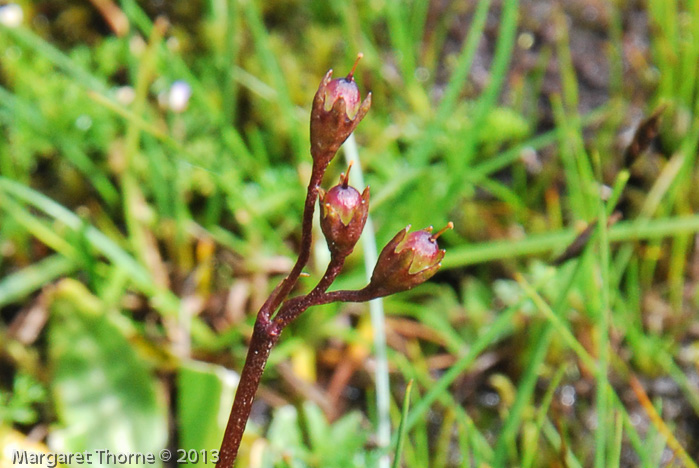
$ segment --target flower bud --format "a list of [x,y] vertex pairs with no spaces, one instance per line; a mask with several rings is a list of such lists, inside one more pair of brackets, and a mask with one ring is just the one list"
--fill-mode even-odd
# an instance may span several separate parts
[[361,96],[353,77],[354,71],[361,56],[361,53],[347,77],[331,80],[332,70],[328,71],[315,94],[311,116],[310,132],[311,152],[315,162],[322,166],[326,166],[334,156],[340,146],[354,130],[369,110],[371,103],[371,92],[362,103]]
[[441,262],[446,250],[440,250],[436,240],[445,230],[453,228],[453,223],[449,222],[446,227],[433,235],[431,227],[416,232],[408,233],[410,226],[400,231],[384,248],[380,254],[371,279],[369,287],[374,288],[377,293],[377,297],[395,293],[409,289],[422,283],[433,276],[441,266]]
[[348,184],[350,166],[346,173],[341,176],[339,184],[333,187],[327,192],[319,191],[321,214],[320,224],[332,255],[349,255],[358,241],[367,220],[369,204],[369,187],[365,189],[362,194]]
[[331,111],[336,101],[340,99],[344,100],[346,116],[351,120],[357,115],[361,104],[361,96],[355,81],[349,74],[347,78],[342,78],[331,80],[324,89],[324,101],[323,110],[327,112]]

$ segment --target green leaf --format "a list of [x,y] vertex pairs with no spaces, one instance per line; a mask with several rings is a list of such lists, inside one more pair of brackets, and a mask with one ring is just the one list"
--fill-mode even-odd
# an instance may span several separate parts
[[502,107],[498,107],[491,110],[485,117],[485,123],[479,136],[481,143],[500,143],[504,141],[519,140],[528,136],[530,132],[530,127],[528,121],[521,115],[513,110]]
[[308,455],[303,443],[303,436],[300,429],[297,410],[292,406],[283,406],[275,411],[274,417],[270,425],[267,436],[270,443],[271,450],[266,451],[268,466],[276,466],[274,463],[282,458],[286,459],[292,466],[306,466],[302,464],[299,465],[297,458],[307,458]]
[[144,362],[133,349],[119,322],[119,316],[106,311],[99,300],[91,294],[82,284],[72,280],[65,280],[57,286],[50,308],[49,350],[50,364],[53,372],[52,391],[61,429],[53,432],[51,439],[56,443],[54,449],[66,452],[108,450],[113,453],[129,453],[156,454],[165,446],[167,439],[167,419],[164,399],[160,393],[157,381]]
[[410,396],[413,384],[413,380],[410,380],[406,387],[401,415],[401,418],[398,430],[398,435],[394,457],[393,468],[400,468],[400,463],[402,451],[406,439],[407,431],[407,426],[406,424],[408,416],[410,403]]
[[[368,467],[362,449],[367,440],[368,433],[362,426],[362,415],[357,412],[349,413],[331,425],[318,406],[310,402],[306,402],[302,405],[301,416],[293,406],[285,406],[276,410],[267,435],[272,450],[265,453],[274,453],[276,458],[270,461],[272,465],[281,459],[286,460],[294,466],[302,466],[332,468]],[[301,430],[304,425],[308,436],[305,439]],[[310,447],[303,441],[307,439]]]
[[328,441],[328,436],[330,436],[328,424],[322,412],[318,406],[309,402],[305,402],[303,405],[303,415],[305,422],[306,428],[311,449],[315,452],[322,450]]
[[[236,373],[220,366],[196,361],[184,362],[178,373],[177,380],[178,436],[179,448],[189,451],[195,449],[199,454],[203,449],[208,453],[219,448],[233,401],[234,391],[237,385],[238,377]],[[211,463],[201,457],[198,464],[190,464],[190,466],[203,466]]]

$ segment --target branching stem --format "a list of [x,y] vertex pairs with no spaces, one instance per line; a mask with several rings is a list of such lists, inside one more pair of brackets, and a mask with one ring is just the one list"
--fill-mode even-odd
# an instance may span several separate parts
[[[398,233],[382,252],[369,284],[361,290],[327,291],[339,274],[347,257],[353,249],[364,227],[368,213],[369,187],[360,196],[357,190],[348,186],[349,167],[339,186],[328,192],[335,195],[323,196],[325,210],[320,223],[331,253],[331,260],[324,274],[315,287],[307,294],[285,300],[294,288],[311,255],[313,217],[320,187],[326,168],[343,142],[347,139],[366,114],[371,104],[370,93],[360,105],[360,94],[353,79],[354,67],[347,78],[331,80],[332,70],[325,75],[314,98],[310,121],[311,152],[313,163],[303,211],[301,241],[298,258],[290,272],[273,291],[258,312],[248,351],[219,453],[217,468],[230,468],[234,465],[256,393],[270,353],[284,329],[309,307],[334,302],[362,302],[410,288],[434,274],[444,253],[438,250],[435,240],[441,232],[433,235],[427,230],[411,234],[405,244],[414,244],[398,249],[400,242],[406,238],[407,229]],[[409,270],[412,264],[425,267],[416,272]],[[338,212],[351,215],[348,222]],[[336,195],[338,189],[344,195]]]
[[[299,256],[294,266],[291,271],[277,287],[260,309],[258,313],[258,320],[261,316],[270,319],[272,315],[282,302],[289,294],[297,282],[300,275],[310,256],[312,241],[312,227],[315,205],[318,194],[318,189],[328,164],[320,165],[314,162],[311,176],[307,190],[302,222],[302,230],[301,245],[299,251]],[[319,160],[315,157],[314,161]]]
[[347,255],[333,257],[324,275],[316,287],[309,294],[286,301],[273,320],[274,312],[291,292],[310,256],[312,241],[312,222],[318,190],[328,163],[314,163],[306,195],[302,224],[302,235],[298,258],[290,273],[275,289],[260,309],[257,316],[247,355],[221,446],[217,468],[229,468],[234,464],[258,386],[272,348],[278,340],[282,330],[309,307],[323,301],[325,292],[340,272]]
[[310,307],[335,302],[363,302],[377,297],[375,289],[368,286],[360,290],[346,290],[327,293],[326,291],[341,271],[346,255],[332,257],[323,277],[312,291],[305,295],[296,297],[286,301],[272,321],[264,316],[258,315],[244,366],[219,455],[220,458],[216,468],[231,467],[235,461],[256,392],[270,352],[284,328]]

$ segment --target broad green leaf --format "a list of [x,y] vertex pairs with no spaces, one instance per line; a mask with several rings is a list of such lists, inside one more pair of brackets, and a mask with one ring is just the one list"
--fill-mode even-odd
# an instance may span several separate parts
[[[72,280],[64,280],[57,286],[50,308],[49,355],[52,372],[52,390],[60,428],[52,431],[50,439],[53,450],[67,452],[107,450],[113,453],[152,454],[156,455],[156,464],[147,466],[159,466],[157,455],[167,442],[167,422],[166,409],[157,381],[148,367],[131,346],[118,321],[118,317],[103,308],[101,302],[81,284]],[[103,466],[118,466],[104,463]]]
[[305,457],[306,453],[303,442],[303,435],[300,428],[299,420],[297,410],[292,406],[283,406],[275,411],[274,416],[269,428],[267,436],[270,444],[271,452],[275,454],[275,458],[280,454],[293,455],[287,458],[290,459],[300,455]]
[[[177,377],[178,448],[188,451],[195,450],[199,455],[203,449],[209,454],[214,450],[218,450],[221,443],[221,438],[226,426],[233,400],[234,391],[238,381],[237,374],[220,366],[196,361],[183,363]],[[190,463],[190,466],[201,466],[210,465],[211,460],[199,459],[199,463]]]

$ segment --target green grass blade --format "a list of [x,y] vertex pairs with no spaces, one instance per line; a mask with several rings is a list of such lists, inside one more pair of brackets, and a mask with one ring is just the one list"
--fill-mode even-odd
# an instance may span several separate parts
[[[387,447],[390,443],[390,392],[389,367],[387,353],[385,317],[382,297],[369,302],[370,313],[373,332],[374,351],[376,362],[375,374],[376,390],[377,441],[379,448]],[[371,216],[366,219],[365,227],[361,237],[361,244],[364,255],[364,264],[366,280],[370,281],[378,256],[378,252],[373,223]],[[350,136],[344,146],[345,158],[348,165],[352,164],[354,170],[352,174],[357,186],[361,188],[365,186],[362,167],[354,134]],[[388,466],[388,458],[382,458],[379,463],[384,466]]]
[[500,313],[495,322],[485,331],[482,334],[465,355],[458,359],[449,369],[418,402],[413,408],[410,414],[407,425],[409,431],[421,418],[426,415],[431,405],[439,398],[442,393],[448,392],[449,386],[471,366],[479,354],[486,348],[491,345],[511,327],[513,317],[519,308],[513,306]]
[[61,255],[56,254],[47,257],[5,277],[0,280],[0,308],[6,305],[20,300],[26,297],[33,292],[58,279],[74,272],[79,267],[75,262]]
[[152,280],[146,269],[116,243],[100,231],[92,226],[84,227],[84,221],[72,212],[49,198],[30,188],[0,176],[0,191],[13,196],[33,206],[39,210],[61,222],[75,231],[84,230],[85,239],[96,249],[116,265],[129,272],[131,279],[136,286],[154,298],[156,305],[160,310],[175,313],[179,307],[179,300],[169,291],[160,290]]
[[71,77],[78,83],[88,89],[92,89],[101,92],[106,92],[107,88],[103,80],[86,71],[67,55],[28,29],[24,28],[8,28],[0,23],[0,32],[7,35],[18,43],[25,47],[33,50],[49,60]]
[[400,468],[401,455],[407,436],[407,420],[410,404],[410,399],[413,382],[411,379],[406,387],[402,410],[400,423],[398,429],[398,435],[392,468]]
[[[486,243],[462,246],[457,246],[450,248],[443,261],[443,268],[447,269],[463,267],[463,266],[521,256],[550,254],[563,249],[573,241],[577,234],[571,230],[561,230],[540,234],[532,234],[520,240],[494,240]],[[619,222],[609,229],[609,242],[624,242],[642,240],[657,239],[682,234],[689,234],[699,232],[699,215],[686,216],[646,220]]]

